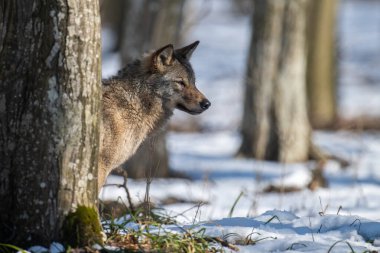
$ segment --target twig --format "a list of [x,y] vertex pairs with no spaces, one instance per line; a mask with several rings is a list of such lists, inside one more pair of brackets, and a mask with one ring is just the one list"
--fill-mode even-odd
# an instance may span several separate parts
[[239,248],[235,245],[228,242],[219,237],[212,237],[210,238],[205,238],[206,241],[211,242],[216,242],[223,246],[224,247],[230,248],[231,249],[235,251],[239,251]]
[[342,206],[340,204],[338,211],[337,210],[337,215],[339,215],[340,210],[341,212]]
[[123,176],[124,180],[123,185],[123,187],[126,192],[127,198],[130,208],[130,209],[133,214],[135,213],[135,209],[133,204],[131,198],[129,190],[127,186],[127,178],[124,174]]
[[150,216],[151,211],[150,206],[150,187],[152,180],[152,178],[148,177],[146,179],[146,190],[144,200],[145,203],[144,208],[146,218],[149,218]]
[[326,153],[322,151],[322,150],[312,143],[311,142],[309,149],[309,158],[313,160],[321,161],[334,160],[338,162],[342,168],[345,168],[349,166],[350,164],[351,163],[347,160],[343,158],[336,155]]
[[311,231],[312,239],[314,243],[315,241],[314,235],[311,222],[311,218],[309,216],[309,227]]

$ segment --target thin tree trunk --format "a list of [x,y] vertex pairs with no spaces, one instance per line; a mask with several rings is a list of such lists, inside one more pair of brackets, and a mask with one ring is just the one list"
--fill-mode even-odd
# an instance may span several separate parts
[[101,15],[101,22],[102,28],[106,27],[113,30],[116,36],[115,41],[111,48],[110,48],[112,52],[116,52],[120,51],[122,44],[122,40],[124,29],[123,23],[126,7],[128,3],[128,0],[111,0],[113,1],[105,0],[101,0],[100,3],[101,11],[100,9]]
[[279,1],[275,0],[256,0],[253,15],[253,32],[250,49],[246,85],[246,92],[242,130],[243,141],[239,153],[245,156],[249,156],[259,159],[275,160],[283,162],[294,162],[307,160],[310,138],[310,128],[307,116],[305,82],[306,76],[305,25],[308,0]]
[[128,0],[128,4],[125,5],[126,10],[125,10],[123,26],[124,30],[122,34],[121,53],[123,64],[133,59],[140,58],[142,54],[150,50],[152,50],[170,43],[179,43],[182,36],[180,29],[182,24],[183,10],[185,0]]
[[307,78],[308,101],[309,109],[309,116],[312,126],[316,128],[323,128],[332,127],[335,122],[336,118],[336,52],[335,37],[336,11],[338,0],[320,0],[311,2],[310,14],[308,22],[308,55]]
[[53,241],[64,241],[62,228],[66,215],[80,206],[96,208],[97,202],[97,164],[99,129],[100,73],[100,23],[98,1],[73,1],[0,0],[0,68],[1,72],[0,99],[0,241],[23,245],[48,244]]

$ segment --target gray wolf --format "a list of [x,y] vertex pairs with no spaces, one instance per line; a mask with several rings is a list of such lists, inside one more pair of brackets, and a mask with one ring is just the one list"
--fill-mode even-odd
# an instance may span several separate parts
[[101,128],[98,182],[99,187],[103,186],[107,176],[111,170],[118,167],[133,155],[143,140],[159,131],[165,124],[173,113],[175,108],[191,114],[199,114],[209,108],[212,103],[195,87],[195,74],[189,61],[193,52],[200,42],[196,42],[175,51],[172,44],[167,45],[149,54],[144,55],[141,59],[135,60],[119,71],[117,75],[102,81],[102,117]]

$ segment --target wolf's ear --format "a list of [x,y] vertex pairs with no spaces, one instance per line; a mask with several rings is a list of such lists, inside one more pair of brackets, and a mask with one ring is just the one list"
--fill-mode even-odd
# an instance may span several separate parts
[[175,50],[176,54],[183,56],[185,59],[190,60],[192,54],[198,45],[199,43],[199,41],[195,41],[195,42],[189,45],[179,49]]
[[169,44],[159,49],[153,53],[152,58],[152,63],[154,68],[158,69],[162,69],[163,68],[161,67],[173,65],[172,64],[174,60],[174,49],[172,44]]

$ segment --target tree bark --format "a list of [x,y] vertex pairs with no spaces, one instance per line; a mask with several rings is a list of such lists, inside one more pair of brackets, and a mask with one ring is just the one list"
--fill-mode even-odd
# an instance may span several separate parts
[[253,157],[257,159],[274,160],[282,162],[295,162],[307,160],[310,141],[310,127],[307,115],[305,82],[306,78],[306,40],[305,25],[308,0],[279,1],[275,0],[256,0],[253,13],[253,31],[249,55],[247,75],[243,121],[241,131],[243,139],[239,154],[246,156]]
[[317,1],[312,1],[309,12],[308,29],[308,48],[307,83],[309,114],[310,121],[313,127],[318,128],[327,128],[332,127],[336,120],[336,70],[336,57],[335,32],[337,0],[319,0]]
[[99,133],[99,115],[101,74],[100,69],[100,22],[98,1],[78,1],[16,0],[12,1],[0,0],[0,68],[1,72],[0,97],[0,241],[23,245],[48,244],[53,241],[62,241],[62,225],[67,214],[75,210],[79,206],[97,208],[97,164]]
[[[161,0],[147,1],[149,0],[140,1],[130,0],[127,6],[127,11],[125,16],[123,37],[121,47],[122,62],[126,63],[135,58],[139,58],[143,53],[153,49],[158,48],[170,43],[174,44],[179,43],[181,36],[180,31],[183,13],[183,7],[185,0]],[[148,176],[163,177],[169,176],[169,165],[168,152],[166,146],[166,132],[162,131],[158,135],[146,140],[141,146],[133,157],[123,166],[127,169],[129,177],[136,178],[143,178]]]

